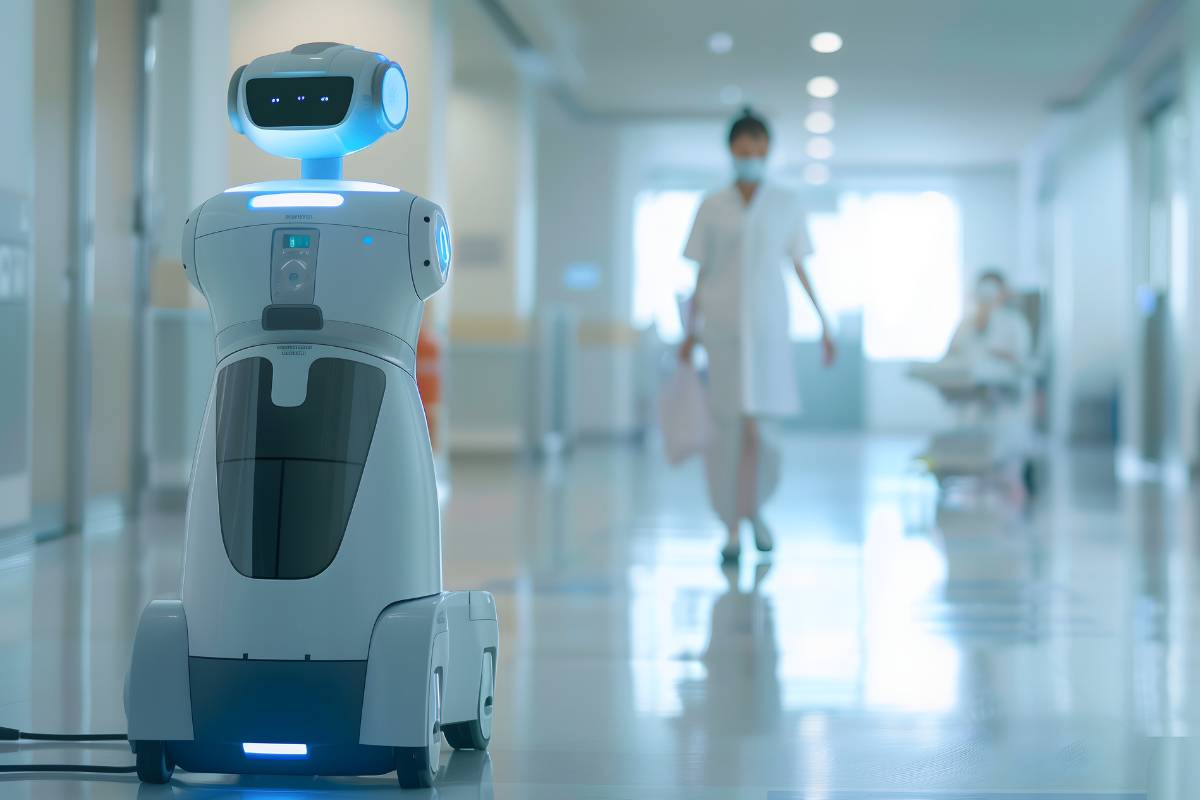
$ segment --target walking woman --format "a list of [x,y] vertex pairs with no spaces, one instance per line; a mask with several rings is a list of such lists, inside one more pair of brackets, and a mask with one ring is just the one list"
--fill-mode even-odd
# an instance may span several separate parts
[[771,140],[767,122],[747,108],[729,129],[728,143],[733,165],[734,183],[707,196],[697,212],[683,256],[700,264],[688,332],[679,354],[682,361],[690,362],[696,343],[702,343],[708,356],[710,406],[714,420],[714,437],[705,463],[712,506],[727,528],[728,540],[720,553],[727,564],[740,557],[740,523],[745,519],[752,525],[756,549],[767,552],[773,549],[773,538],[760,510],[779,483],[780,459],[776,433],[777,421],[800,413],[800,398],[793,350],[789,335],[789,314],[783,267],[794,269],[822,324],[823,362],[832,365],[836,352],[825,318],[803,265],[810,252],[803,209],[796,194],[763,179]]

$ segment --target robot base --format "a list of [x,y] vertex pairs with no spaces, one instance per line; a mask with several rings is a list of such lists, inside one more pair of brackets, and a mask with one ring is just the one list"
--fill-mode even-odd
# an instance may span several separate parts
[[243,774],[370,775],[396,771],[402,787],[430,787],[438,771],[443,736],[456,749],[487,749],[491,734],[498,634],[494,600],[489,593],[450,592],[388,605],[376,620],[366,661],[232,659],[197,657],[189,654],[185,611],[181,601],[153,601],[143,612],[135,639],[125,698],[130,740],[136,754],[139,778],[150,783],[166,783],[176,765],[191,772]]

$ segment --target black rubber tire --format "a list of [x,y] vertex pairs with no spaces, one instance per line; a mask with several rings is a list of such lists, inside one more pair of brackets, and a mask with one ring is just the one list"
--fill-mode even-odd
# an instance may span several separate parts
[[143,741],[136,741],[136,769],[139,779],[143,782],[153,784],[164,784],[169,781],[173,773],[175,765],[170,758],[164,743],[160,741]]
[[449,724],[442,726],[442,732],[448,744],[456,750],[477,750],[482,751],[487,749],[491,739],[484,735],[479,719],[470,721]]
[[424,747],[396,747],[394,751],[395,764],[398,782],[402,789],[432,788],[436,776],[436,765],[430,765],[429,749]]

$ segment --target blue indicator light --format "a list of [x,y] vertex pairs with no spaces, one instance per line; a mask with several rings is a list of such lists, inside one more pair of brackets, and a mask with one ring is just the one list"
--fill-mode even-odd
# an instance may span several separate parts
[[448,270],[451,257],[451,245],[447,226],[443,223],[438,226],[436,237],[436,246],[441,271],[444,275]]
[[363,236],[362,241],[363,244],[368,246],[373,244],[373,237],[368,235],[369,236]]
[[299,743],[242,743],[243,753],[252,758],[287,759],[302,759],[308,756],[307,744]]

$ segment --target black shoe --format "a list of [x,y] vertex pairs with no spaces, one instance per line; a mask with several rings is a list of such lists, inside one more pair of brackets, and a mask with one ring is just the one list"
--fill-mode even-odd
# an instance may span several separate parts
[[761,517],[756,517],[751,520],[753,529],[755,545],[760,552],[767,553],[772,551],[774,547],[774,541],[772,533]]

